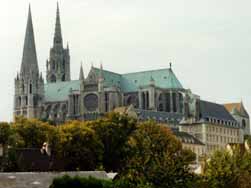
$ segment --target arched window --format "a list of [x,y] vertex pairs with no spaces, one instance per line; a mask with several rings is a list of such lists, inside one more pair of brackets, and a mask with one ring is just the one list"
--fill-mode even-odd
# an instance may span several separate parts
[[23,83],[22,85],[22,93],[24,93],[25,89],[25,87]]
[[57,76],[53,75],[51,77],[51,82],[56,82],[56,77]]
[[146,95],[146,109],[149,109],[149,92],[147,90]]
[[163,106],[163,104],[159,104],[159,111],[164,111]]
[[61,81],[65,81],[65,75],[64,73],[61,79]]
[[145,93],[143,91],[142,96],[142,109],[145,109],[146,107],[146,102]]
[[180,92],[179,95],[179,112],[182,113],[184,112],[184,101],[183,96]]
[[163,95],[161,93],[159,96],[159,101],[162,101],[163,99]]
[[177,102],[176,99],[177,101],[176,95],[177,97],[176,93],[172,93],[172,97],[173,107],[173,112],[177,112]]
[[28,98],[29,97],[25,96],[25,105],[28,105]]
[[30,86],[29,89],[29,93],[32,94],[32,84],[28,85]]
[[17,103],[19,108],[21,105],[21,97],[19,95],[18,100],[18,102]]
[[242,121],[242,127],[245,128],[246,128],[246,122],[244,118]]
[[171,101],[170,97],[170,93],[167,93],[166,96],[166,111],[169,112],[171,111],[171,102],[169,101]]
[[56,69],[55,61],[53,60],[51,65],[51,69],[54,70]]

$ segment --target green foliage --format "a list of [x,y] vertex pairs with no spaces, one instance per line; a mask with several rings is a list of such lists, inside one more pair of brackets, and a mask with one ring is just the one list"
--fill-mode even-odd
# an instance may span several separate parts
[[0,125],[0,144],[4,145],[8,144],[9,140],[10,137],[12,132],[11,129],[10,124],[9,124],[5,122],[1,122]]
[[94,170],[98,168],[101,164],[102,159],[103,155],[103,145],[94,130],[86,126],[85,122],[73,121],[74,122],[69,122],[59,128],[61,141],[60,139],[61,151],[61,155],[65,162],[67,170]]
[[49,136],[51,132],[54,128],[48,124],[38,120],[34,119],[28,119],[21,117],[16,117],[15,121],[12,126],[14,133],[12,142],[12,146],[18,148],[41,148],[44,142],[46,142],[49,140]]
[[[60,161],[64,164],[61,170],[69,171],[81,170],[85,171],[89,170],[104,169],[107,171],[114,171],[120,173],[112,185],[118,188],[151,188],[156,187],[160,188],[169,187],[175,188],[184,187],[195,187],[198,178],[189,172],[189,164],[194,161],[195,156],[191,151],[183,150],[180,142],[172,133],[169,129],[152,121],[149,122],[139,123],[134,119],[113,113],[111,113],[104,118],[99,120],[87,122],[79,121],[71,121],[59,126],[53,126],[47,123],[33,119],[28,120],[19,116],[10,127],[10,135],[6,133],[11,148],[40,148],[44,142],[48,142],[51,149],[52,158],[51,159],[53,169],[56,162]],[[62,180],[55,180],[51,187],[66,183],[68,187],[79,186],[83,180],[66,177]],[[10,153],[8,167],[9,170],[18,169],[17,160],[15,154]],[[110,185],[101,184],[108,188]]]
[[246,188],[251,187],[251,154],[248,152],[244,152],[238,147],[234,149],[232,153],[226,150],[220,151],[215,152],[214,154],[208,162],[206,168],[205,173],[205,177],[210,188],[226,188],[224,187],[233,188]]
[[169,129],[163,126],[158,125],[153,122],[146,122],[139,125],[134,133],[131,137],[129,141],[131,155],[128,159],[126,168],[120,175],[124,178],[136,185],[141,184],[145,184],[149,183],[157,187],[186,187],[192,181],[193,177],[189,172],[189,168],[188,166],[191,162],[195,160],[195,156],[192,152],[183,150],[180,142],[172,133]]
[[128,117],[126,116],[122,116],[114,113],[110,113],[106,118],[96,121],[89,123],[89,126],[95,129],[96,133],[101,140],[104,146],[103,165],[105,170],[118,172],[125,164],[125,160],[127,156],[127,152],[128,144],[127,146],[128,139],[129,137],[136,128],[136,120]]
[[59,178],[55,178],[53,181],[52,186],[51,184],[50,188],[112,188],[113,186],[111,181],[106,180],[102,180],[91,177],[87,178],[80,177],[76,176],[77,177],[71,177],[66,175],[64,176]]

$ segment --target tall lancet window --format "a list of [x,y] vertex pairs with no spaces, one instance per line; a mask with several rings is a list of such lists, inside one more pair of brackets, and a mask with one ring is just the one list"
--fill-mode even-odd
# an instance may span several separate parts
[[29,91],[30,94],[32,94],[32,84],[30,84]]

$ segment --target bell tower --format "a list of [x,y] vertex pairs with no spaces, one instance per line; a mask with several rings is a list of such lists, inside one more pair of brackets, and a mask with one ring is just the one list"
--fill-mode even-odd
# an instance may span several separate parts
[[23,54],[20,73],[18,73],[15,79],[15,85],[14,108],[14,116],[18,116],[21,115],[28,118],[40,118],[41,108],[44,96],[44,81],[41,73],[39,76],[39,70],[38,66],[36,49],[35,42],[33,27],[30,5],[29,7],[28,18],[25,37],[24,45],[23,50]]
[[59,5],[57,2],[57,7],[56,20],[54,38],[53,42],[53,46],[50,50],[50,55],[49,60],[47,60],[46,64],[47,76],[46,74],[47,82],[49,83],[58,82],[69,81],[71,80],[70,75],[70,61],[69,48],[68,43],[66,48],[63,47],[63,41],[61,29],[60,14],[59,9]]

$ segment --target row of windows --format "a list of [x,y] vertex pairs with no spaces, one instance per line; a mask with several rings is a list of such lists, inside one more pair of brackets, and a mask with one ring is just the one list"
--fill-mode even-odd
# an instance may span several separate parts
[[235,129],[235,130],[227,128],[217,127],[212,126],[208,126],[207,129],[208,132],[223,134],[232,135],[230,136],[234,135],[232,136],[238,136],[239,134],[238,130]]
[[221,124],[223,125],[236,126],[234,127],[238,126],[238,123],[231,121],[224,120],[220,120],[215,118],[206,118],[206,121],[216,124]]
[[239,139],[237,138],[230,137],[224,136],[220,136],[207,134],[207,141],[211,142],[226,143],[224,144],[231,143],[238,143],[239,141]]

